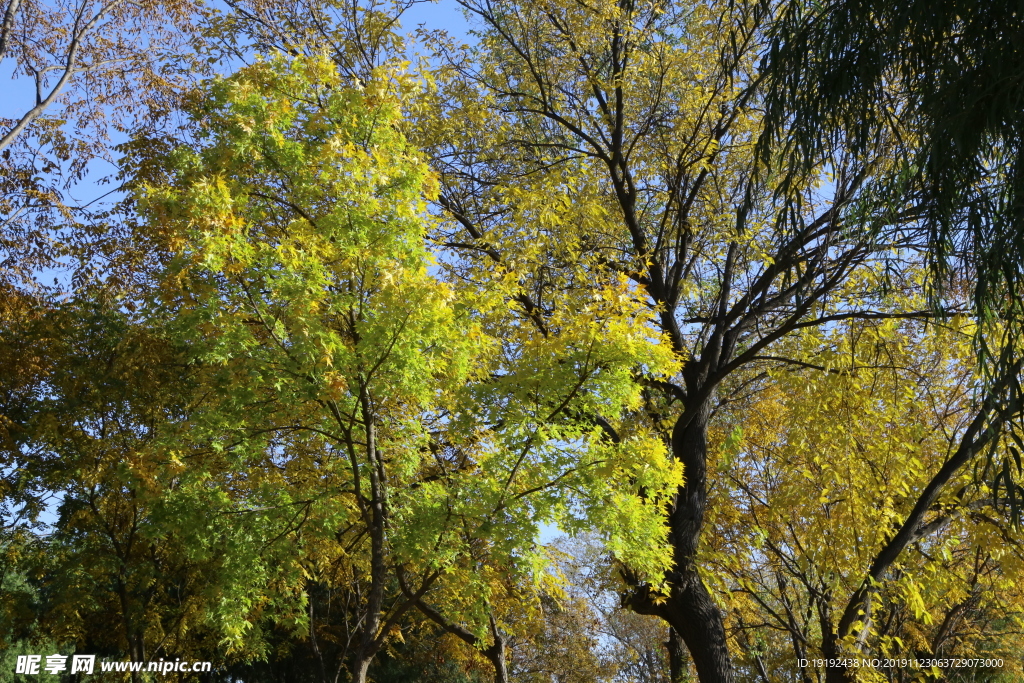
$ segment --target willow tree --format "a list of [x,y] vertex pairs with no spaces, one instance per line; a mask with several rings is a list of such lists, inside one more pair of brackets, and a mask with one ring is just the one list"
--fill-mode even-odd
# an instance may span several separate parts
[[[781,157],[791,179],[837,154],[868,158],[887,145],[894,161],[873,178],[873,201],[880,206],[899,206],[911,196],[918,207],[923,252],[928,255],[932,307],[941,308],[950,292],[968,282],[973,310],[981,323],[976,330],[977,361],[997,382],[1000,375],[1013,372],[1020,355],[1024,246],[1020,238],[1024,180],[1021,139],[1024,126],[1019,104],[1024,93],[1019,43],[1024,24],[1018,8],[1010,3],[914,2],[891,4],[882,2],[813,4],[798,0],[781,4],[778,19],[771,28],[763,60],[765,125],[760,138],[760,155]],[[1002,488],[1011,501],[1011,515],[1019,524],[1024,487],[1019,481],[1020,469],[993,452],[989,469],[1002,473],[990,483]],[[870,232],[873,226],[859,223],[857,228]]]
[[[1019,104],[1024,93],[1020,40],[1024,33],[1024,19],[1015,3],[921,2],[846,2],[812,3],[796,0],[782,4],[764,53],[766,127],[761,140],[764,153],[783,153],[792,172],[797,174],[836,153],[874,154],[893,128],[900,130],[899,143],[891,153],[899,161],[877,179],[878,200],[899,202],[909,192],[918,196],[932,270],[934,293],[939,297],[957,277],[967,277],[972,283],[974,306],[979,315],[1012,319],[1015,328],[1019,323],[1023,256],[1021,240],[1020,209],[1024,188],[1021,141],[1024,125]],[[998,345],[982,361],[999,363]]]
[[[666,511],[673,562],[663,591],[654,577],[623,564],[623,601],[633,610],[662,617],[686,643],[702,683],[733,681],[733,668],[723,613],[709,589],[704,533],[708,502],[708,427],[719,405],[730,400],[721,387],[741,369],[772,363],[774,345],[796,331],[841,320],[927,317],[930,311],[886,308],[889,296],[921,287],[905,268],[921,237],[908,224],[916,217],[911,204],[878,208],[860,200],[867,177],[884,163],[884,143],[870,156],[838,156],[797,178],[759,168],[754,145],[760,131],[757,57],[769,16],[757,6],[733,3],[579,3],[464,0],[460,3],[477,23],[479,44],[469,49],[438,41],[437,93],[432,114],[421,117],[418,142],[428,148],[442,183],[437,205],[445,220],[434,239],[458,256],[445,263],[452,278],[470,288],[497,276],[516,288],[508,296],[526,328],[542,339],[561,310],[553,293],[628,278],[633,295],[657,316],[650,333],[666,339],[683,368],[667,381],[635,368],[645,399],[631,419],[658,432],[686,477]],[[992,385],[948,470],[965,466],[1016,410],[1018,365],[1010,362]],[[847,614],[830,628],[844,635],[830,641],[839,655],[874,589],[867,578]],[[894,533],[888,553],[901,553],[915,524]],[[853,222],[872,225],[872,230],[849,230]],[[608,428],[607,438],[615,442],[619,431]]]

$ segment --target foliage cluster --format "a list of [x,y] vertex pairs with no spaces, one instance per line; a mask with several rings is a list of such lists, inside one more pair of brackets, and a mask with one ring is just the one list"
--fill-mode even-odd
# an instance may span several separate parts
[[[801,120],[778,115],[803,97],[777,78],[805,3],[460,0],[475,32],[472,46],[425,26],[414,43],[399,33],[402,2],[231,0],[218,10],[183,4],[41,5],[8,0],[0,51],[38,81],[37,105],[4,129],[0,239],[0,667],[41,650],[147,662],[173,658],[214,661],[209,680],[339,683],[349,681],[733,683],[1014,680],[1024,673],[1024,556],[1020,528],[1023,397],[1015,305],[993,306],[987,272],[942,250],[950,232],[980,240],[977,222],[938,209],[900,156],[931,134],[913,89],[886,88],[892,116],[849,132],[847,149],[802,136]],[[118,197],[100,212],[74,205],[66,184],[97,158],[118,155]],[[999,660],[999,667],[816,665],[850,658]],[[75,271],[65,287],[42,287],[56,266]],[[988,174],[956,176],[983,194]],[[889,55],[895,70],[929,70]],[[129,137],[109,147],[108,123]],[[193,82],[218,63],[230,73]],[[571,538],[540,542],[555,527]],[[818,122],[827,133],[850,122]]]

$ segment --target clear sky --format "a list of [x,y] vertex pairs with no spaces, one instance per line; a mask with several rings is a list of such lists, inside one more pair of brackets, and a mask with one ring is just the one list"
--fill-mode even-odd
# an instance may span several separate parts
[[443,29],[449,32],[453,37],[467,41],[471,40],[468,34],[470,26],[462,10],[454,0],[438,0],[434,2],[425,2],[417,3],[403,14],[401,24],[406,31],[414,30],[418,25],[423,24],[428,28]]

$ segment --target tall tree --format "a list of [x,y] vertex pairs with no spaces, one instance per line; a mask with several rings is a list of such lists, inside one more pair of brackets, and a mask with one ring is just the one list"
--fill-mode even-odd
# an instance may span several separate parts
[[[859,200],[866,177],[885,161],[881,145],[872,156],[836,156],[832,161],[830,181],[805,175],[787,186],[757,171],[754,144],[758,134],[756,60],[768,15],[756,5],[684,3],[589,5],[566,2],[468,1],[461,3],[479,23],[480,46],[462,51],[440,44],[438,56],[448,61],[439,74],[435,118],[421,128],[442,182],[438,206],[447,219],[435,239],[459,255],[448,265],[453,276],[474,283],[499,273],[518,287],[509,297],[527,325],[543,338],[549,317],[560,315],[551,292],[627,276],[635,293],[658,315],[655,327],[684,365],[669,382],[636,375],[645,386],[645,401],[635,420],[659,432],[687,477],[667,511],[674,560],[664,595],[640,573],[625,572],[633,586],[624,599],[633,610],[662,617],[683,637],[703,683],[733,681],[733,668],[722,612],[708,588],[701,554],[710,480],[708,430],[724,381],[742,368],[764,363],[776,343],[798,330],[846,319],[929,316],[929,310],[884,310],[885,297],[920,286],[903,268],[911,248],[923,246],[918,232],[904,227],[914,214],[908,205],[882,211]],[[979,449],[989,446],[1017,400],[1017,364],[1005,364],[952,469],[965,466]],[[848,230],[853,220],[870,222],[875,231]],[[860,597],[871,595],[867,582]]]
[[[207,362],[222,358],[233,387],[202,419],[212,438],[219,432],[233,441],[224,454],[249,460],[249,473],[237,472],[241,508],[295,511],[314,518],[324,531],[308,532],[324,557],[296,557],[296,567],[305,560],[317,579],[351,583],[357,607],[347,650],[354,681],[365,681],[368,667],[410,604],[389,594],[392,536],[400,531],[409,476],[416,476],[431,412],[425,403],[447,377],[458,385],[480,343],[478,333],[454,335],[456,311],[442,286],[427,275],[417,207],[426,172],[395,128],[395,99],[385,90],[366,92],[342,87],[332,66],[312,60],[287,70],[263,63],[234,80],[217,84],[194,118],[205,117],[207,145],[177,151],[173,184],[144,191],[152,226],[179,243],[161,295],[172,329]],[[331,664],[336,679],[346,661]],[[438,576],[432,571],[423,580],[428,587]],[[343,559],[356,550],[354,563]]]
[[[435,34],[436,66],[419,81],[402,75],[394,18],[377,3],[237,3],[211,27],[230,50],[239,36],[310,59],[261,61],[194,94],[186,142],[142,135],[125,149],[143,220],[130,247],[152,257],[158,289],[138,320],[182,356],[207,389],[186,416],[157,407],[117,412],[139,472],[80,482],[99,485],[94,516],[70,507],[61,547],[71,569],[81,564],[82,531],[112,522],[111,547],[133,535],[132,516],[145,518],[148,540],[181,542],[189,562],[219,567],[202,608],[235,654],[261,656],[272,644],[266,615],[317,650],[320,680],[366,679],[372,659],[400,639],[414,610],[490,657],[499,681],[518,612],[537,604],[545,571],[535,537],[541,521],[576,531],[597,527],[623,575],[623,599],[632,610],[661,618],[685,641],[702,682],[735,680],[735,661],[755,662],[762,646],[726,620],[716,588],[717,542],[704,529],[729,503],[715,498],[715,430],[730,403],[795,359],[787,355],[793,336],[823,326],[932,317],[935,307],[911,295],[923,288],[915,255],[933,245],[914,195],[879,207],[867,190],[913,187],[920,178],[889,157],[924,126],[898,106],[894,123],[850,154],[819,146],[787,175],[783,156],[758,156],[765,73],[756,65],[770,15],[763,6],[731,3],[622,3],[594,7],[567,1],[464,0],[480,29],[478,47],[461,49]],[[866,571],[849,570],[849,596],[820,628],[821,651],[842,655],[881,633],[867,614],[894,606],[883,588],[903,562],[930,523],[950,511],[950,488],[969,484],[964,500],[983,490],[965,474],[988,453],[1013,454],[1000,431],[1020,413],[1020,367],[1009,307],[977,321],[1000,354],[935,471],[913,470],[921,488],[900,519],[879,531]],[[4,438],[22,425],[20,412],[49,400],[31,338],[0,348],[17,370],[4,388]],[[129,553],[106,566],[131,566],[142,604],[163,545],[145,558]],[[999,471],[993,502],[1016,496],[1009,457]],[[5,488],[38,509],[38,497],[8,468]],[[158,599],[143,619],[157,631],[175,617]],[[17,463],[39,442],[5,441],[5,463]],[[156,440],[133,422],[141,414],[165,420]],[[0,312],[13,321],[32,301],[23,296]],[[68,443],[96,441],[71,420]],[[832,668],[829,681],[849,680],[853,672]],[[347,606],[325,615],[323,596]],[[556,619],[545,636],[560,644]]]
[[[479,638],[494,620],[486,608],[498,601],[493,574],[500,567],[532,568],[541,557],[534,541],[540,521],[598,525],[639,565],[658,575],[668,559],[659,522],[662,502],[680,479],[657,439],[636,428],[610,443],[591,417],[600,405],[615,423],[621,410],[639,404],[631,370],[642,363],[656,373],[673,365],[663,346],[648,344],[647,315],[623,280],[577,293],[546,339],[522,334],[519,317],[505,309],[500,281],[484,289],[454,288],[430,273],[423,194],[431,192],[432,176],[401,131],[401,97],[412,86],[388,64],[362,83],[344,84],[334,64],[321,57],[262,62],[212,86],[194,100],[197,141],[172,153],[165,183],[139,187],[141,209],[171,257],[149,314],[205,368],[216,394],[174,439],[209,445],[206,460],[193,460],[169,505],[229,505],[254,541],[238,541],[238,592],[220,616],[229,638],[243,641],[260,588],[299,592],[307,579],[348,593],[353,609],[346,643],[324,680],[336,680],[346,667],[359,683],[408,612],[431,591],[461,605],[456,620]],[[293,559],[272,570],[259,549],[282,540],[294,549]],[[259,527],[277,520],[271,539]]]
[[2,461],[13,483],[21,483],[27,493],[39,490],[52,496],[51,512],[54,516],[44,537],[35,539],[39,555],[23,557],[18,567],[27,573],[41,595],[37,636],[99,654],[124,652],[132,660],[146,663],[173,655],[194,658],[211,634],[204,626],[204,607],[221,568],[216,557],[197,563],[176,533],[161,527],[155,501],[177,486],[166,468],[166,459],[151,451],[170,417],[181,420],[196,399],[194,378],[174,349],[131,320],[127,313],[101,297],[72,299],[5,330],[1,344],[6,351],[29,348],[36,366],[30,391],[18,401],[5,400],[0,406],[8,421]]

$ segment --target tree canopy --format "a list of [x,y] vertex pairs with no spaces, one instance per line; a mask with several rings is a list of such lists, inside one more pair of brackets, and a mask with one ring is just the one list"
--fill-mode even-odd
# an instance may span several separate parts
[[[1024,412],[1018,327],[1013,89],[1012,18],[943,8],[717,2],[587,4],[568,0],[459,0],[474,33],[466,46],[431,24],[402,35],[403,2],[237,0],[216,9],[107,5],[95,10],[10,4],[2,36],[26,73],[36,68],[25,16],[42,11],[53,26],[80,17],[46,49],[73,51],[75,34],[93,51],[66,57],[38,112],[5,128],[12,193],[1,207],[0,340],[0,640],[13,658],[44,650],[144,665],[121,676],[142,683],[160,660],[212,661],[209,680],[339,683],[372,681],[725,683],[1017,680],[1024,665],[1020,475]],[[116,192],[97,206],[74,205],[74,174],[31,166],[39,144],[65,160],[117,159]],[[91,81],[123,56],[137,69],[112,73],[101,101],[90,103]],[[59,268],[73,274],[64,285],[42,286]]]

